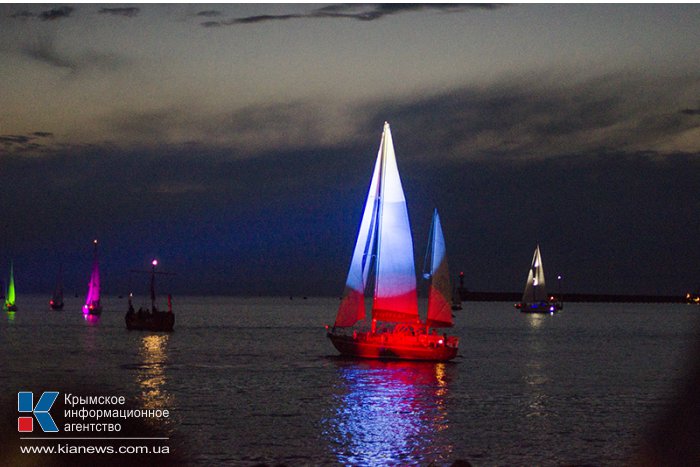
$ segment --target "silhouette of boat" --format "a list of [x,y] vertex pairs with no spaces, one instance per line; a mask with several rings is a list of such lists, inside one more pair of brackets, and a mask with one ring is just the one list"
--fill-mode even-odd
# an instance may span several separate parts
[[[155,258],[152,262],[150,288],[151,307],[148,309],[141,307],[138,311],[134,309],[132,300],[134,295],[130,292],[128,301],[129,308],[125,316],[125,322],[128,330],[162,331],[167,332],[173,331],[175,319],[175,315],[172,311],[172,300],[170,295],[168,295],[168,311],[159,311],[156,305],[155,278],[155,274],[170,274],[162,272],[156,272],[155,268],[159,264]],[[144,271],[131,271],[134,272],[146,272]]]

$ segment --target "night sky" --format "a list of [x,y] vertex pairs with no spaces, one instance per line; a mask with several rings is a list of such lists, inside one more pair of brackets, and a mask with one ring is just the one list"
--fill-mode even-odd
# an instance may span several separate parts
[[682,294],[700,285],[700,5],[384,5],[70,5],[5,4],[0,9],[0,277],[6,279],[13,259],[18,296],[30,292],[50,294],[61,264],[67,291],[86,294],[94,238],[98,238],[105,293],[126,293],[136,279],[128,270],[146,268],[154,255],[172,276],[169,285],[176,293],[341,295],[385,120],[390,123],[413,231],[417,268],[421,269],[433,207],[440,211],[453,276],[463,270],[470,290],[522,291],[535,245],[539,242],[550,288],[561,273],[566,291],[596,293]]

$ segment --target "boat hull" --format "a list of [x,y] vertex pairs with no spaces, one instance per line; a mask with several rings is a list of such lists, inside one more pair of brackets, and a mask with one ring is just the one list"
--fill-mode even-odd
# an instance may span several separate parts
[[84,305],[83,308],[83,313],[87,315],[92,315],[97,316],[101,315],[102,309],[101,305],[96,304],[92,304],[90,305]]
[[559,302],[521,302],[515,304],[515,308],[524,313],[551,314],[555,313],[563,309],[563,305]]
[[10,304],[12,305],[5,304],[4,309],[5,311],[10,312],[14,312],[18,310],[17,306],[14,304]]
[[367,333],[357,334],[351,336],[329,333],[327,335],[335,347],[342,355],[362,358],[377,359],[417,360],[428,361],[446,361],[456,358],[458,350],[457,338],[449,337],[447,346],[442,338],[442,344],[427,339],[421,342],[420,336],[410,337],[406,336],[384,335]]
[[170,332],[173,331],[175,318],[174,313],[158,311],[152,312],[147,311],[131,312],[132,311],[126,313],[125,320],[126,326],[128,330],[138,330]]

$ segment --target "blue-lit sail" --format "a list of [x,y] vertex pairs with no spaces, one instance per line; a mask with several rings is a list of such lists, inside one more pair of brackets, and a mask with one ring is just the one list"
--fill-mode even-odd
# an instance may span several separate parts
[[349,270],[342,300],[336,317],[335,326],[348,327],[365,318],[365,304],[364,300],[365,288],[372,263],[373,249],[376,234],[376,223],[378,207],[378,190],[380,163],[380,158],[377,158],[366,201],[358,235]]

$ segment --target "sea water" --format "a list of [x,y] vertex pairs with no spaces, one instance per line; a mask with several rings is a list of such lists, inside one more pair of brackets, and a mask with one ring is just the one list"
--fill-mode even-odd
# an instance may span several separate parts
[[[66,394],[125,396],[134,407],[169,410],[169,418],[151,421],[150,432],[167,438],[177,463],[219,465],[285,464],[290,465],[448,465],[460,458],[476,465],[550,465],[573,464],[616,465],[627,462],[638,448],[649,426],[668,405],[688,369],[688,355],[697,337],[698,307],[678,304],[569,304],[557,315],[523,315],[507,303],[465,303],[451,332],[461,337],[459,357],[448,363],[366,361],[340,358],[325,335],[324,324],[333,322],[339,301],[335,298],[262,297],[252,298],[210,297],[174,297],[176,320],[174,333],[127,331],[124,322],[126,299],[106,298],[100,320],[85,321],[79,298],[67,298],[64,311],[48,311],[47,297],[19,296],[17,313],[0,315],[0,382],[3,424],[14,424],[17,416],[16,392],[53,390]],[[17,449],[18,435],[13,426],[3,432],[1,457]],[[40,462],[49,466],[55,458],[44,454]]]

